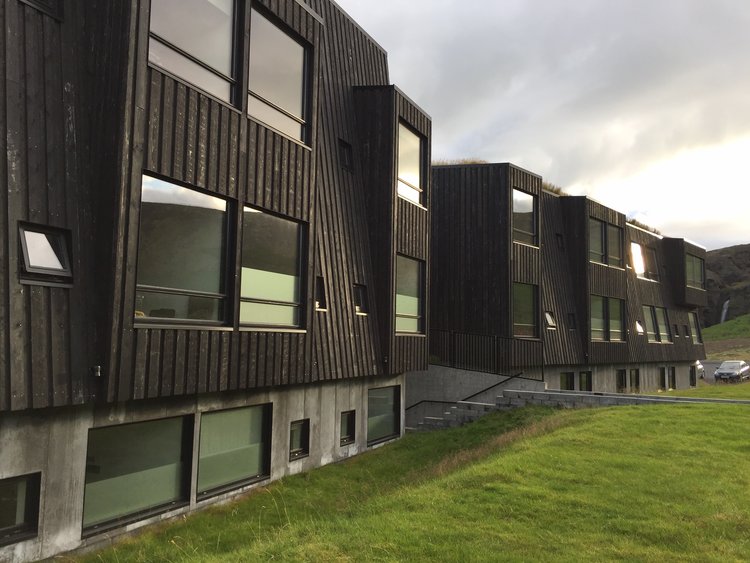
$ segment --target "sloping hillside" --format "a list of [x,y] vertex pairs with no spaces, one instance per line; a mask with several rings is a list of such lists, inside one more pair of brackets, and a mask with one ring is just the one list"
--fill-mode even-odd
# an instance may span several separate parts
[[721,317],[722,306],[726,300],[730,300],[727,319],[732,319],[750,312],[750,244],[733,246],[708,252],[706,260],[706,279],[708,294],[708,305],[704,312],[704,325],[708,326],[718,323]]

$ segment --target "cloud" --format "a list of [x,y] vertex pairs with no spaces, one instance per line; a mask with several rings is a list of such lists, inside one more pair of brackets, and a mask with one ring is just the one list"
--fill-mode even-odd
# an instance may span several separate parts
[[[365,0],[340,0],[341,5],[389,52],[390,78],[433,117],[433,155],[437,158],[479,157],[489,161],[510,161],[543,175],[548,181],[594,193],[598,185],[611,185],[618,179],[639,177],[640,172],[687,151],[728,145],[750,134],[750,19],[750,3],[727,0],[676,0],[611,2],[606,0],[494,0],[382,0],[375,5]],[[727,186],[714,193],[726,199],[732,195]]]

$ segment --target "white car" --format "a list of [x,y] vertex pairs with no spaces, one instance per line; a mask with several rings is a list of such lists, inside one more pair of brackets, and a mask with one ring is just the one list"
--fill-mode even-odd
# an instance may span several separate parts
[[750,379],[750,366],[744,361],[734,360],[732,361],[724,361],[715,371],[714,376],[716,381],[728,381],[739,382],[746,379]]

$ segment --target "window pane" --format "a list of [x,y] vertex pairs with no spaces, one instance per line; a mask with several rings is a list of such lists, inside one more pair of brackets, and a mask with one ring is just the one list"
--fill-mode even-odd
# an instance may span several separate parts
[[[255,10],[251,10],[251,19],[249,71],[249,90],[255,96],[267,101],[301,120],[305,120],[305,48],[291,37]],[[302,131],[298,123],[295,129],[287,121],[287,126],[279,127],[279,123],[284,123],[283,113],[269,106],[262,108],[251,99],[248,111],[254,117],[300,140]],[[273,113],[278,114],[273,119],[268,117]]]
[[341,412],[340,431],[340,445],[345,445],[354,442],[355,438],[355,428],[356,424],[355,411]]
[[513,227],[513,240],[531,244],[536,244],[536,235],[535,196],[513,188],[512,197]]
[[223,299],[206,297],[144,291],[139,289],[136,293],[136,299],[135,318],[143,318],[220,321],[223,316]]
[[704,270],[704,260],[693,255],[687,254],[686,257],[686,284],[690,287],[702,289],[705,287]]
[[240,303],[240,323],[247,324],[271,325],[278,326],[300,326],[300,306],[281,305],[244,301]]
[[223,293],[223,274],[224,270],[226,205],[224,200],[147,176],[143,176],[141,213],[139,237],[137,284],[171,289],[217,293]]
[[605,302],[604,297],[592,295],[591,298],[591,340],[605,340]]
[[[420,178],[421,160],[421,138],[409,129],[404,124],[399,123],[398,134],[399,132],[398,145],[398,175],[399,183],[404,182],[414,188],[421,188]],[[408,198],[419,203],[419,196],[416,199]],[[399,186],[399,192],[401,195],[401,189]]]
[[267,414],[270,409],[268,405],[256,406],[203,414],[201,418],[200,443],[200,453],[198,471],[198,493],[204,492],[225,485],[263,475],[268,475],[270,471],[270,425],[266,423]]
[[231,83],[225,79],[205,68],[162,43],[152,36],[149,41],[149,62],[163,68],[193,84],[208,93],[228,102],[231,98]]
[[538,333],[537,328],[537,287],[534,285],[518,283],[513,283],[513,332],[514,336],[523,337],[536,337]]
[[604,231],[605,223],[593,218],[589,218],[589,260],[594,262],[605,263]]
[[[299,224],[293,221],[277,217],[244,207],[241,284],[241,298],[246,299],[253,299],[286,303],[295,305],[301,303],[301,230]],[[256,322],[266,324],[297,324],[298,308],[291,307],[265,306],[255,303],[241,303],[241,322]],[[280,318],[287,318],[285,322],[280,322]],[[266,313],[269,317],[263,318]]]
[[668,341],[672,342],[672,337],[670,331],[669,333],[669,328],[666,311],[664,308],[656,308],[655,310],[656,314],[660,339],[663,342]]
[[189,442],[187,418],[172,418],[160,420],[90,430],[89,434],[85,480],[85,491],[83,515],[83,526],[88,527],[146,510],[154,509],[179,501],[187,501],[189,488],[190,458],[190,448],[182,445]]
[[699,330],[699,325],[696,313],[690,313],[689,316],[692,339],[693,344],[702,343],[702,337]]
[[645,325],[647,336],[648,341],[653,342],[659,341],[658,335],[653,313],[653,308],[649,306],[643,306],[642,310],[644,317]]
[[[40,482],[40,474],[34,474],[0,480],[0,545],[13,542],[15,536],[24,536],[37,532]],[[23,538],[18,537],[19,542]]]
[[385,388],[371,389],[368,392],[368,430],[367,439],[369,444],[379,441],[392,436],[396,436],[400,434],[400,386],[394,386]]
[[422,262],[401,256],[397,256],[396,263],[396,331],[421,332],[422,304]]
[[35,268],[41,268],[65,272],[67,263],[65,247],[61,235],[33,231],[24,229],[23,234],[25,241],[28,254],[28,266]]
[[593,387],[592,386],[592,372],[587,371],[579,373],[579,389],[582,391],[586,391],[591,392]]
[[574,372],[564,372],[560,374],[560,390],[574,390],[575,387],[574,382]]
[[248,112],[252,117],[277,130],[295,139],[302,140],[303,137],[304,127],[301,123],[281,112],[254,96],[248,95]]
[[627,383],[626,370],[622,369],[618,369],[616,372],[616,389],[618,393],[624,393],[627,388]]
[[646,270],[646,277],[649,279],[658,281],[659,279],[658,265],[657,260],[655,249],[648,247],[643,248],[644,253]]
[[292,422],[290,426],[290,460],[303,457],[309,454],[309,419],[305,419],[298,421]]
[[415,189],[410,186],[399,180],[397,186],[397,194],[417,204],[421,204],[421,192]]
[[607,243],[608,249],[608,264],[614,266],[623,266],[622,245],[622,229],[613,225],[608,225]]
[[167,41],[225,75],[231,75],[234,8],[232,0],[151,0],[151,31]]
[[631,242],[631,253],[632,265],[635,272],[639,277],[645,274],[646,269],[641,247],[638,243]]
[[624,320],[624,301],[616,298],[608,298],[609,310],[609,339],[612,341],[624,341],[624,329],[625,325]]

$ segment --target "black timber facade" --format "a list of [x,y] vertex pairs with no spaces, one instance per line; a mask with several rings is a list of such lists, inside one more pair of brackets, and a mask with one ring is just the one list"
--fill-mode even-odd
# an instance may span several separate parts
[[[327,0],[238,0],[233,3],[235,64],[233,93],[227,100],[208,93],[177,69],[150,62],[152,1],[9,0],[0,5],[0,124],[4,158],[0,160],[0,175],[8,186],[0,194],[0,445],[0,480],[37,474],[44,503],[33,534],[0,548],[0,558],[34,559],[101,539],[99,529],[124,530],[133,518],[99,528],[81,523],[87,433],[118,423],[139,423],[180,416],[198,441],[203,413],[271,404],[273,448],[266,477],[274,478],[354,454],[384,439],[368,437],[368,404],[373,405],[372,389],[394,389],[390,407],[402,413],[403,373],[427,368],[430,176],[430,117],[389,82],[386,52],[334,3]],[[139,257],[142,246],[144,176],[218,200],[226,206],[225,254],[221,300],[223,311],[215,322],[181,322],[140,314]],[[243,208],[295,223],[301,232],[298,323],[290,328],[269,328],[241,321]],[[304,134],[300,140],[249,114],[247,59],[256,12],[305,49]],[[397,257],[420,263],[420,330],[399,332],[396,327]],[[25,274],[26,231],[35,230],[63,243],[70,263],[65,277]],[[407,126],[420,139],[421,199],[418,204],[397,195],[399,124]],[[27,456],[25,443],[60,419],[68,425],[72,473],[53,477],[49,471],[63,453],[50,446]],[[286,444],[299,438],[285,423],[296,418],[309,420],[310,457],[287,461]],[[356,411],[356,433],[338,438],[338,411]],[[179,513],[197,506],[195,483],[179,502],[154,513]],[[399,436],[403,422],[399,413],[396,429],[384,438]],[[67,491],[62,499],[50,496],[55,488]]]
[[[456,368],[446,373],[445,378],[462,378],[456,370],[502,376],[516,375],[515,385],[559,387],[561,374],[593,373],[592,391],[655,390],[662,387],[695,385],[695,361],[706,357],[695,312],[706,299],[705,286],[686,280],[686,260],[693,259],[702,272],[706,249],[682,239],[664,237],[629,224],[624,215],[584,196],[561,196],[542,189],[542,178],[510,164],[433,166],[430,356],[431,372],[442,373],[441,368]],[[536,288],[533,334],[514,334],[514,290],[529,286]],[[534,240],[515,240],[513,194],[519,192],[535,198]],[[482,386],[472,385],[467,375],[467,385],[452,397],[429,394],[429,399],[459,399]],[[591,233],[599,230],[614,243],[608,253],[606,240],[598,257],[597,236]],[[632,260],[640,247],[647,271],[637,273]],[[661,385],[659,378],[661,371],[676,374],[674,385]],[[601,303],[607,308],[600,328],[592,308]],[[619,386],[615,379],[633,371],[633,385]],[[657,331],[650,335],[644,315],[654,315]],[[663,311],[667,317],[658,327]]]

